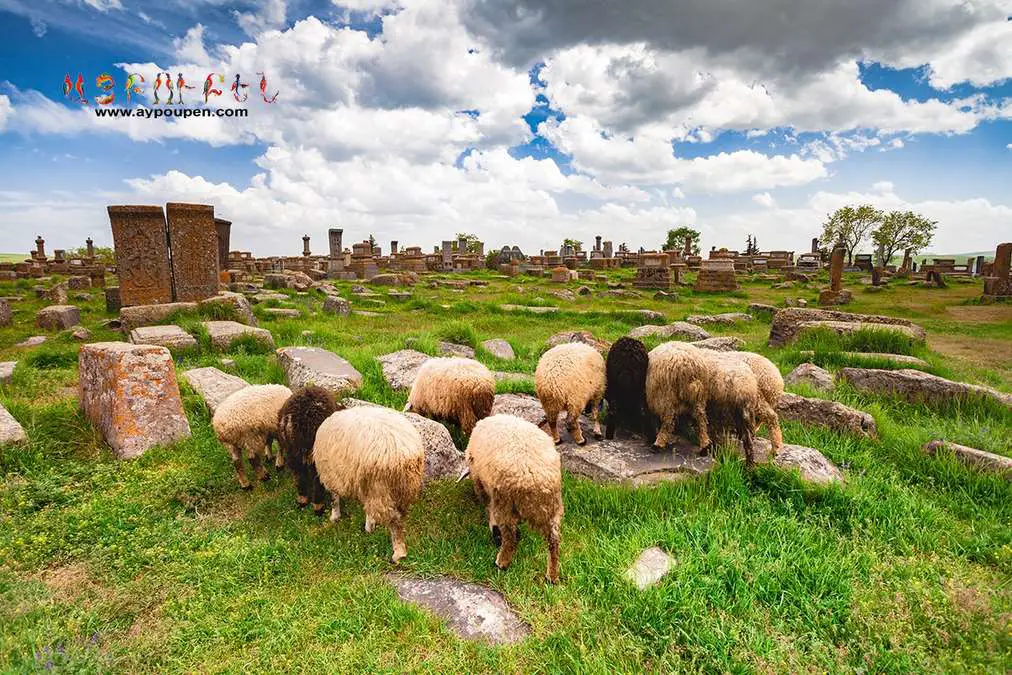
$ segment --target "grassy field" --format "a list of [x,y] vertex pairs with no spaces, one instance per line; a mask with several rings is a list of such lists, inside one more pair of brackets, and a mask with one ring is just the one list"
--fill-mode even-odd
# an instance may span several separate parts
[[[0,671],[194,672],[311,671],[615,672],[693,670],[732,672],[1010,672],[1012,660],[1012,482],[921,453],[921,444],[938,437],[1012,456],[1012,414],[993,405],[953,403],[937,410],[838,388],[831,397],[874,414],[882,437],[873,442],[787,422],[784,441],[818,448],[847,473],[844,487],[815,488],[769,465],[748,473],[736,454],[720,450],[718,467],[705,477],[646,488],[607,487],[569,476],[565,477],[561,584],[544,584],[545,545],[527,530],[512,568],[498,572],[485,521],[467,483],[436,483],[425,490],[407,525],[409,556],[399,567],[417,575],[451,575],[498,589],[534,632],[523,644],[498,648],[458,640],[437,620],[400,602],[382,576],[391,570],[387,531],[364,534],[361,508],[348,504],[349,517],[333,525],[295,507],[291,478],[277,476],[248,494],[238,489],[227,454],[215,440],[202,400],[183,386],[193,438],[125,462],[115,460],[77,409],[75,398],[77,343],[62,335],[28,351],[12,345],[35,332],[33,282],[0,283],[0,296],[20,294],[13,327],[0,329],[0,360],[19,360],[12,383],[0,388],[0,400],[29,432],[28,445],[0,448]],[[254,309],[279,345],[320,345],[349,359],[365,376],[359,397],[400,408],[406,394],[389,390],[373,357],[408,346],[430,352],[441,337],[471,343],[499,336],[511,341],[519,359],[504,363],[479,350],[478,358],[493,368],[531,373],[550,334],[580,328],[612,341],[644,320],[628,310],[654,309],[673,322],[690,314],[745,310],[750,301],[781,305],[787,296],[815,300],[818,284],[774,291],[768,282],[748,281],[734,294],[695,294],[683,288],[677,302],[635,298],[593,296],[559,300],[542,278],[480,276],[490,284],[461,291],[419,283],[409,301],[364,302],[347,293],[351,283],[336,283],[356,308],[379,312],[378,317],[320,315],[321,295],[295,295],[271,305],[301,309],[301,319],[274,320]],[[947,290],[896,285],[869,293],[854,274],[845,277],[856,299],[846,310],[907,316],[929,331],[926,347],[893,341],[884,347],[924,357],[931,372],[1012,392],[1012,305],[979,305],[980,284],[952,282]],[[643,548],[654,545],[672,553],[677,564],[658,586],[639,593],[623,579],[623,571]],[[768,318],[710,332],[738,336],[788,371],[803,359],[798,348],[767,350]],[[283,380],[273,356],[250,346],[232,353],[234,373],[258,384]],[[94,341],[122,337],[99,325],[107,316],[99,292],[77,302]],[[856,346],[822,340],[816,357],[832,369],[852,361],[839,352]],[[203,346],[177,358],[178,369],[218,364],[222,355]],[[558,306],[555,314],[504,313],[499,303]],[[632,270],[619,270],[610,278],[629,281]]]

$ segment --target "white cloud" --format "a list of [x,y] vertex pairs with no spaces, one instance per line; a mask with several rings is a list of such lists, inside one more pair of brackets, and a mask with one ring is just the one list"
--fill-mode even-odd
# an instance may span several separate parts
[[258,12],[252,13],[243,13],[233,9],[233,13],[239,26],[248,36],[255,37],[266,30],[282,28],[285,24],[287,8],[285,0],[265,0],[261,5]]
[[203,41],[205,29],[203,25],[198,23],[187,31],[183,38],[177,38],[173,39],[173,46],[178,56],[188,63],[207,63],[210,59],[205,49]]
[[778,208],[776,201],[769,192],[753,194],[752,201],[761,206],[772,209]]
[[894,192],[894,184],[890,181],[879,181],[873,184],[872,189],[877,193],[889,194]]
[[84,4],[94,9],[104,13],[113,10],[121,10],[124,8],[119,0],[81,0]]
[[0,94],[0,133],[4,130],[9,120],[13,115],[14,109],[9,96]]
[[41,38],[45,36],[48,27],[45,21],[36,17],[31,17],[30,23],[33,33],[37,38]]

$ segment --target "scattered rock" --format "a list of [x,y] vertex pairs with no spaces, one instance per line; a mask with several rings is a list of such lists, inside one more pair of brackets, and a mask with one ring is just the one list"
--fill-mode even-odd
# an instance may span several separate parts
[[303,272],[293,271],[287,271],[283,273],[272,273],[264,275],[264,287],[271,289],[291,289],[299,291],[306,291],[314,286],[313,279]]
[[468,346],[440,340],[437,344],[437,350],[440,355],[456,357],[471,358],[475,358],[475,350]]
[[395,587],[401,600],[420,606],[432,612],[447,622],[447,627],[462,639],[481,641],[497,645],[518,643],[530,635],[530,628],[514,614],[501,594],[479,585],[468,583],[448,577],[425,579],[403,575],[388,574],[387,578]]
[[222,292],[216,296],[200,301],[199,307],[204,308],[213,307],[217,305],[229,306],[232,307],[231,314],[233,314],[236,320],[247,325],[256,326],[257,322],[253,314],[251,305],[248,299],[243,295],[239,293],[229,292]]
[[587,286],[580,286],[577,290],[577,294],[582,295],[589,295],[592,293],[592,289],[591,289]]
[[214,367],[204,367],[183,371],[182,376],[188,383],[204,400],[212,415],[220,404],[231,394],[250,385],[244,379],[224,372]]
[[190,436],[190,428],[182,406],[174,365],[169,351],[163,347],[115,342],[103,342],[83,345],[79,353],[79,400],[82,409],[119,458],[136,457],[152,447],[174,442]]
[[264,308],[264,313],[270,316],[278,318],[300,318],[300,313],[297,309],[281,308]]
[[503,414],[516,416],[538,426],[544,425],[546,420],[544,410],[537,398],[527,394],[504,393],[495,395],[491,415]]
[[351,311],[351,307],[349,301],[343,298],[335,296],[329,296],[324,300],[323,307],[323,312],[327,314],[332,314],[340,316],[348,316]]
[[362,383],[362,375],[350,363],[333,352],[317,347],[283,347],[276,351],[278,361],[285,373],[288,386],[294,390],[310,384],[315,384],[326,389],[339,397],[358,388]]
[[809,309],[798,309],[782,309],[775,313],[772,321],[768,345],[772,347],[782,346],[794,341],[803,328],[803,324],[822,321],[833,322],[854,322],[865,324],[904,326],[908,328],[910,334],[920,341],[924,340],[925,334],[923,329],[906,320],[883,316],[855,314],[831,310]]
[[215,348],[227,350],[235,340],[245,335],[250,335],[273,349],[274,341],[270,332],[266,329],[253,327],[233,321],[207,321],[202,323],[208,332],[212,344]]
[[653,295],[654,299],[658,300],[662,300],[672,302],[676,302],[680,299],[678,294],[670,292],[664,291],[658,291]]
[[356,316],[371,317],[378,317],[383,315],[376,312],[361,310],[357,310],[353,312]]
[[272,301],[285,301],[289,299],[289,296],[281,293],[259,293],[253,296],[252,300],[257,303]]
[[53,305],[65,305],[68,301],[68,288],[66,283],[61,283],[50,288],[46,294],[46,296]]
[[812,363],[804,363],[799,365],[790,373],[784,379],[785,385],[791,386],[800,384],[807,385],[817,390],[830,392],[834,390],[835,386],[832,375],[827,371],[820,367]]
[[383,273],[375,276],[368,280],[368,283],[375,285],[395,286],[400,284],[399,276],[397,274],[389,273]]
[[162,346],[167,348],[171,351],[179,349],[192,348],[197,346],[197,340],[178,325],[164,325],[137,327],[129,332],[129,341],[134,344],[144,344]]
[[739,312],[732,312],[713,315],[691,315],[686,318],[686,322],[696,325],[734,325],[735,323],[751,321],[752,317],[748,314]]
[[536,314],[540,314],[555,313],[559,311],[558,307],[527,306],[510,304],[503,304],[498,307],[505,311],[524,311]]
[[645,309],[641,309],[637,310],[634,310],[634,313],[639,315],[646,321],[664,321],[666,317],[661,313],[653,310]]
[[533,384],[533,375],[515,372],[493,371],[493,376],[498,383],[498,381],[521,382],[528,382]]
[[[849,358],[858,359],[862,358],[871,359],[889,360],[895,363],[923,367],[929,367],[929,363],[915,356],[900,354],[869,352],[841,352],[841,355]],[[799,353],[803,356],[810,357],[814,356],[815,352],[810,350],[804,350]]]
[[497,358],[504,360],[511,360],[515,359],[515,353],[510,343],[503,339],[490,339],[482,342],[482,347],[491,354]]
[[90,339],[91,335],[90,330],[82,326],[76,326],[71,332],[71,338],[78,341],[85,341]]
[[785,392],[778,401],[777,412],[781,420],[795,421],[812,426],[823,426],[842,433],[851,433],[871,438],[877,438],[877,427],[873,417],[867,413],[834,401],[806,397],[791,393]]
[[575,300],[576,296],[573,291],[566,289],[561,289],[559,290],[549,290],[548,293],[553,296],[565,300]]
[[841,368],[837,377],[844,380],[863,393],[884,394],[893,394],[914,402],[942,403],[961,398],[974,398],[991,399],[1008,408],[1012,408],[1012,394],[1007,394],[988,387],[952,381],[914,369],[887,370],[883,369],[851,368]]
[[23,348],[34,347],[42,344],[47,341],[47,336],[33,336],[28,338],[23,341],[15,344],[14,347]]
[[668,573],[675,563],[674,559],[658,547],[651,547],[643,551],[625,573],[625,577],[636,586],[639,590],[643,590],[655,584]]
[[751,314],[767,314],[771,316],[779,310],[775,306],[761,303],[751,303],[748,307],[748,312]]
[[5,362],[0,362],[0,384],[6,384],[10,382],[12,378],[14,370],[17,364],[17,361],[7,361]]
[[223,367],[234,367],[236,364],[236,360],[229,358],[219,358],[219,364]]
[[719,337],[713,337],[702,340],[693,341],[692,344],[698,347],[718,351],[736,351],[742,349],[745,344],[742,339],[732,336],[723,336]]
[[407,389],[411,387],[422,364],[432,357],[428,355],[409,348],[377,357],[381,365],[383,376],[392,389]]
[[38,328],[46,330],[64,330],[80,324],[80,311],[76,306],[70,305],[52,305],[39,310],[36,314],[35,323]]
[[92,286],[90,277],[86,276],[71,276],[67,281],[68,287],[72,290],[81,290],[88,289]]
[[154,325],[164,321],[177,312],[196,312],[198,305],[194,302],[179,302],[149,305],[139,305],[120,308],[119,313],[120,321],[125,330],[129,331],[137,327]]
[[982,470],[997,473],[1012,481],[1012,458],[941,440],[934,440],[922,447],[928,454],[935,456],[939,450],[946,450],[953,453],[958,460],[965,464],[974,466]]
[[6,409],[1,403],[0,406],[0,446],[21,442],[27,440],[27,436],[23,428],[20,424]]
[[692,341],[698,341],[710,338],[712,336],[707,331],[688,322],[679,321],[663,326],[649,325],[641,326],[633,329],[628,333],[628,337],[641,338],[649,336],[657,336],[665,338],[671,338],[686,339]]
[[561,344],[570,343],[582,343],[593,347],[604,354],[610,347],[610,343],[606,341],[597,339],[593,334],[587,331],[564,331],[555,334],[550,337],[547,342],[549,347],[553,347]]
[[842,483],[844,479],[842,472],[818,450],[797,445],[785,444],[772,462],[777,466],[786,469],[797,469],[804,481],[821,485],[825,485],[833,483]]
[[410,292],[402,291],[395,291],[391,290],[393,291],[389,291],[387,295],[392,299],[399,301],[404,301],[409,299],[413,296]]
[[822,329],[828,329],[840,335],[847,335],[862,330],[873,330],[890,331],[900,333],[914,340],[924,341],[924,331],[918,327],[893,324],[865,323],[857,321],[805,321],[798,325],[798,334],[809,330]]
[[790,281],[785,281],[772,286],[773,289],[780,290],[790,289],[794,287],[794,282]]

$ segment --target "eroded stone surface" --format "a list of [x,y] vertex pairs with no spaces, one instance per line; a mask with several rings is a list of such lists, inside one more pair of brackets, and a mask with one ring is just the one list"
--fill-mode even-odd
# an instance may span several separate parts
[[511,360],[515,359],[515,353],[510,343],[503,339],[490,339],[482,342],[482,347],[491,354],[496,357],[505,360]]
[[162,346],[172,350],[196,347],[197,343],[196,339],[179,326],[171,325],[146,326],[136,328],[130,331],[129,339],[132,344],[145,344]]
[[180,302],[176,303],[169,303],[149,305],[141,305],[122,307],[119,311],[120,321],[125,330],[129,331],[136,327],[153,325],[163,321],[176,312],[195,312],[198,306],[197,302]]
[[80,323],[80,311],[76,306],[70,305],[52,305],[39,310],[36,314],[36,318],[35,323],[38,328],[46,330],[62,330],[70,328]]
[[12,311],[8,302],[6,299],[0,299],[0,327],[5,327],[11,325],[12,321]]
[[773,315],[768,345],[773,347],[780,346],[793,342],[803,328],[802,324],[808,322],[826,321],[850,323],[857,322],[866,324],[906,326],[920,342],[926,338],[923,329],[907,320],[877,315],[868,315],[843,312],[832,310],[789,308],[776,311]]
[[256,326],[257,322],[248,299],[240,293],[230,292],[221,292],[219,294],[201,301],[198,305],[203,308],[211,307],[215,305],[219,305],[231,307],[231,314],[234,315],[235,320],[250,326]]
[[724,313],[713,315],[691,315],[686,318],[686,322],[696,325],[734,325],[735,323],[751,321],[752,317],[748,314],[739,312],[732,312],[730,313]]
[[475,350],[468,346],[445,341],[439,341],[437,345],[437,350],[441,356],[471,358],[472,360],[475,356]]
[[963,463],[976,467],[982,470],[997,473],[1012,481],[1012,458],[946,441],[936,440],[926,444],[923,448],[927,453],[933,456],[943,449],[953,453],[956,458]]
[[15,361],[8,361],[6,362],[0,362],[0,384],[5,384],[11,381],[17,362]]
[[693,341],[692,344],[700,348],[709,349],[715,351],[736,351],[741,349],[746,345],[742,339],[732,336],[722,336],[720,337],[713,337],[702,340]]
[[274,341],[272,335],[268,330],[245,325],[235,321],[207,321],[202,323],[208,332],[212,345],[218,349],[228,349],[235,340],[245,335],[250,335],[272,348],[274,347]]
[[0,445],[12,444],[26,440],[27,436],[23,428],[17,420],[0,403]]
[[832,391],[835,387],[833,376],[826,370],[812,363],[801,363],[784,378],[785,385],[792,386],[801,384],[806,385],[820,391]]
[[844,478],[842,472],[818,450],[798,445],[785,444],[773,461],[776,466],[786,469],[797,469],[800,473],[802,479],[808,482],[822,485],[843,482]]
[[943,403],[958,398],[980,398],[993,400],[1012,409],[1012,394],[1007,394],[988,387],[953,381],[914,369],[891,370],[859,368],[843,368],[838,372],[838,377],[848,382],[857,390],[865,393],[882,394],[893,394],[915,402]]
[[656,584],[673,566],[676,560],[657,547],[651,547],[643,551],[625,573],[625,577],[639,589],[643,590]]
[[267,308],[263,310],[266,315],[278,318],[297,318],[300,316],[300,312],[296,309],[290,308]]
[[877,437],[877,428],[873,417],[867,413],[834,401],[806,397],[791,393],[785,392],[778,401],[777,412],[781,420],[796,421],[807,425],[822,426],[844,433],[851,433],[872,438]]
[[323,307],[323,312],[329,314],[341,316],[348,316],[351,311],[351,307],[349,301],[343,298],[336,296],[329,296],[324,300]]
[[657,336],[665,338],[675,338],[696,341],[707,339],[711,337],[710,333],[703,329],[695,325],[683,321],[679,321],[664,326],[650,325],[640,326],[633,329],[628,333],[628,337],[641,338],[649,336]]
[[21,342],[15,344],[14,347],[23,348],[27,348],[37,346],[42,344],[47,341],[47,336],[32,336],[27,338]]
[[288,386],[293,390],[301,388],[309,384],[314,384],[328,390],[339,397],[357,389],[362,384],[362,375],[347,361],[333,352],[317,347],[284,347],[276,351],[278,361],[285,373]]
[[503,304],[499,307],[505,311],[525,311],[530,313],[539,314],[555,313],[559,311],[559,307],[522,306],[524,305],[507,304]]
[[510,644],[520,642],[530,635],[530,628],[509,607],[501,594],[483,586],[464,582],[450,577],[440,577],[433,579],[423,579],[406,575],[388,574],[387,578],[396,589],[401,600],[421,607],[435,614],[446,621],[447,627],[463,639],[487,642],[493,644]]
[[432,357],[428,355],[411,349],[406,349],[377,357],[380,363],[384,377],[390,386],[395,389],[406,389],[411,387],[423,363]]
[[[896,363],[920,367],[929,367],[928,362],[915,356],[900,354],[869,352],[841,352],[842,355],[849,358],[862,358],[887,360]],[[809,350],[800,351],[801,356],[810,357],[814,356],[814,352]]]
[[204,367],[183,371],[182,376],[193,389],[203,398],[211,413],[213,415],[217,407],[231,394],[250,385],[244,379],[224,372],[214,367]]
[[896,324],[873,323],[858,321],[803,321],[798,324],[798,334],[809,330],[822,329],[827,329],[841,335],[847,335],[859,331],[873,330],[890,331],[902,334],[912,339],[921,341],[925,339],[923,330],[918,327]]
[[604,340],[600,340],[588,331],[580,330],[575,331],[563,331],[555,334],[550,337],[547,342],[548,346],[552,347],[567,343],[582,343],[593,347],[600,352],[606,352],[610,347],[610,343]]

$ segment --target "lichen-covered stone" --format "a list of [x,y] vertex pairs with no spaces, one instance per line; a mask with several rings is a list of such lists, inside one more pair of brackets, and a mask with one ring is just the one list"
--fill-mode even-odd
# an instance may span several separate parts
[[640,326],[631,330],[628,334],[629,337],[637,338],[637,339],[649,336],[656,336],[664,338],[675,338],[696,341],[703,340],[711,337],[711,334],[705,330],[695,325],[683,321],[679,321],[664,326],[650,325]]
[[137,327],[129,332],[129,341],[134,344],[146,344],[166,347],[171,351],[179,349],[192,348],[198,346],[195,338],[180,327],[171,325],[161,325]]
[[212,415],[218,406],[231,394],[250,385],[244,379],[224,372],[214,367],[203,367],[183,371],[182,376],[186,381],[204,400]]
[[411,387],[423,363],[431,358],[429,355],[410,349],[406,349],[377,357],[377,361],[380,362],[384,378],[393,389],[407,389]]
[[1012,394],[1004,393],[988,387],[953,381],[914,369],[891,370],[860,368],[842,368],[837,375],[862,393],[885,394],[893,394],[914,402],[943,403],[962,398],[990,399],[1012,409]]
[[785,391],[778,400],[777,413],[781,420],[794,421],[813,426],[823,426],[842,433],[851,433],[872,438],[877,437],[877,427],[873,417],[867,413],[847,406],[838,402],[815,398],[810,398],[791,393]]
[[490,339],[482,342],[482,347],[491,354],[497,358],[504,360],[511,360],[515,359],[515,353],[510,343],[503,339]]
[[250,335],[267,346],[273,348],[274,344],[273,336],[268,330],[249,326],[233,321],[208,321],[203,323],[208,333],[213,346],[218,349],[228,349],[234,341],[245,335]]
[[317,347],[293,347],[282,347],[276,351],[279,364],[285,373],[288,386],[294,390],[310,384],[314,384],[328,390],[339,397],[357,389],[362,384],[362,375],[350,363],[333,352]]
[[0,446],[10,444],[21,442],[28,438],[23,428],[17,420],[0,404]]
[[41,329],[48,330],[64,330],[80,324],[80,311],[76,306],[70,305],[52,305],[39,310],[36,314],[36,326]]
[[800,385],[806,385],[816,390],[825,391],[832,391],[835,387],[833,376],[826,370],[812,363],[802,363],[795,368],[791,373],[784,377],[784,383],[789,386]]

